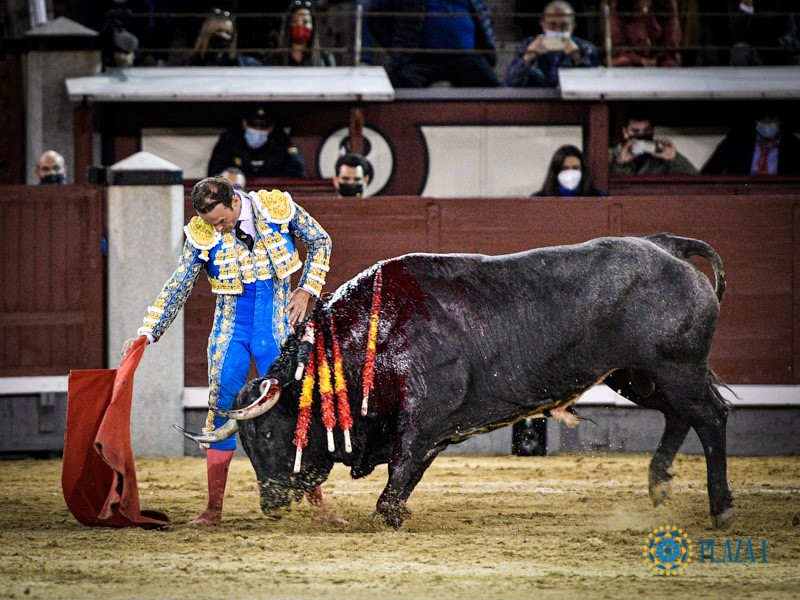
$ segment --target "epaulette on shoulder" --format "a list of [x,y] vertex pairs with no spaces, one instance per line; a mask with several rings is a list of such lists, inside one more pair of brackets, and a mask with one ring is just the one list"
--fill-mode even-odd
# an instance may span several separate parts
[[288,192],[284,192],[274,189],[270,191],[260,190],[257,192],[251,192],[250,195],[254,205],[260,214],[269,222],[279,224],[285,224],[290,222],[295,214],[296,206]]
[[206,223],[198,216],[194,216],[184,228],[184,231],[190,243],[199,250],[209,250],[218,244],[221,239],[221,234],[214,229],[214,227]]

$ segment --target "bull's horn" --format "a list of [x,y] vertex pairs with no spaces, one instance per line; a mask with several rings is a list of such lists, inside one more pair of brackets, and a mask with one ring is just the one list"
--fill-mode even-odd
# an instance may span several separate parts
[[173,425],[180,433],[189,439],[201,444],[207,444],[221,442],[237,432],[239,428],[238,422],[232,419],[210,433],[194,434],[188,431],[176,424]]
[[211,407],[212,411],[219,415],[230,419],[241,420],[246,420],[253,419],[265,413],[273,407],[279,400],[281,391],[281,387],[276,379],[269,379],[261,382],[260,388],[261,394],[255,401],[248,406],[240,409],[232,410],[220,410],[215,407]]

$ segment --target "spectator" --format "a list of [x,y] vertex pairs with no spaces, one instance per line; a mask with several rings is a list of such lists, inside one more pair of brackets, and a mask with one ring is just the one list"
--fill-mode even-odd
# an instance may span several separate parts
[[237,39],[234,19],[229,12],[214,9],[203,22],[194,47],[194,52],[189,58],[187,64],[191,66],[258,66],[262,65],[261,61],[253,57],[237,53]]
[[[498,87],[499,82],[492,68],[496,63],[494,34],[488,7],[483,0],[366,0],[368,29],[380,45],[389,49],[392,54],[388,73],[393,86],[423,88],[440,81],[447,81],[454,87]],[[401,17],[371,16],[370,12],[443,13],[459,14],[463,16],[405,16]],[[417,49],[430,50],[461,50],[465,53],[442,53],[412,52]]]
[[793,65],[800,64],[800,41],[798,41],[797,26],[792,10],[797,3],[786,0],[743,0],[736,6],[730,6],[731,14],[730,25],[731,45],[730,66]]
[[553,155],[542,188],[531,196],[542,197],[563,197],[594,196],[605,197],[604,193],[594,187],[588,165],[582,152],[576,147],[572,145],[564,145],[557,149]]
[[229,181],[234,189],[239,189],[244,191],[246,187],[246,178],[242,170],[236,167],[228,167],[220,173],[220,176]]
[[654,129],[651,117],[633,113],[626,121],[626,125],[622,128],[623,142],[610,150],[609,165],[609,175],[663,175],[696,174],[697,170],[688,159],[677,151],[673,142],[665,137],[654,139]]
[[[575,0],[571,3],[577,14],[575,20],[576,24],[575,31],[578,37],[588,40],[595,46],[603,45],[603,26],[600,14],[600,4],[608,0]],[[545,7],[551,0],[513,0],[513,12],[518,14],[513,20],[521,33],[521,38],[542,33],[540,22],[540,17]]]
[[208,168],[208,175],[218,174],[231,165],[241,169],[246,178],[285,177],[306,177],[305,166],[297,148],[283,129],[275,124],[275,119],[261,106],[249,113],[241,122],[241,126],[230,129],[221,135],[212,152]]
[[67,185],[65,159],[57,151],[49,150],[43,153],[38,160],[36,170],[39,185],[48,184],[56,184]]
[[320,49],[316,31],[313,13],[313,6],[311,0],[292,0],[283,19],[278,45],[279,52],[272,64],[286,66],[335,66],[336,62],[332,54]]
[[593,45],[587,41],[572,35],[575,27],[575,14],[570,3],[562,1],[553,1],[545,7],[540,23],[544,33],[526,38],[518,47],[517,54],[507,69],[503,85],[511,87],[556,87],[558,83],[558,72],[560,68],[595,67],[599,66],[599,57]]
[[681,65],[681,57],[678,49],[681,39],[681,31],[676,0],[611,0],[611,18],[610,22],[613,48],[622,48],[612,52],[612,65],[620,67],[676,67]]
[[335,187],[340,197],[361,197],[371,178],[367,173],[367,162],[361,155],[353,153],[349,153],[339,156],[335,164],[335,174],[332,180]]
[[702,169],[702,174],[781,175],[800,175],[800,141],[778,116],[770,112],[763,112],[746,128],[735,129],[727,135],[717,147]]

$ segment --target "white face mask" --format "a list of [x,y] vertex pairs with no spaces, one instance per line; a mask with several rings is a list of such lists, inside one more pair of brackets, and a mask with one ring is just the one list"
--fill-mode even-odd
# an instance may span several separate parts
[[565,169],[560,171],[557,177],[560,185],[567,190],[576,190],[580,183],[582,178],[582,171],[575,169]]
[[548,30],[544,32],[546,38],[568,39],[572,38],[569,31],[554,31]]
[[251,128],[245,128],[245,139],[248,146],[253,149],[259,148],[267,142],[268,138],[268,132]]

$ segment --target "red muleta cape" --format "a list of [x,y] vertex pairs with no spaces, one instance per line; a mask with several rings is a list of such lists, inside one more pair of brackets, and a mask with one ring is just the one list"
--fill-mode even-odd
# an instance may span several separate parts
[[80,523],[90,526],[159,528],[169,524],[169,518],[161,512],[141,509],[139,499],[135,466],[130,437],[130,420],[134,374],[144,352],[145,338],[139,338],[120,364],[119,369],[78,370],[69,372],[67,413],[62,471],[62,490],[69,510]]

